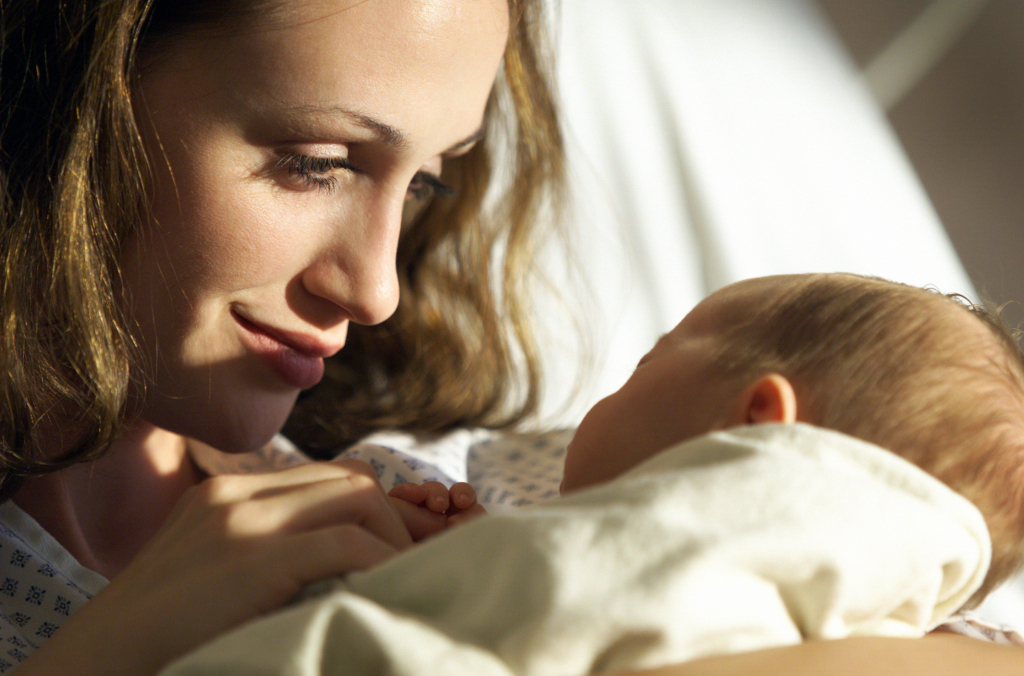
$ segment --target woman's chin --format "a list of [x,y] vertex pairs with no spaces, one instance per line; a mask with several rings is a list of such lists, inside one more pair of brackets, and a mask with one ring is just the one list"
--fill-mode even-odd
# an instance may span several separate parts
[[233,396],[221,401],[214,400],[185,405],[185,400],[165,399],[160,406],[151,401],[142,416],[144,420],[160,428],[203,443],[226,453],[244,453],[254,451],[266,445],[283,427],[294,405],[298,390],[291,396],[284,396],[280,394],[264,396]]
[[248,417],[235,421],[235,424],[220,424],[209,430],[201,436],[192,436],[226,453],[245,453],[254,451],[266,445],[282,428],[290,412],[290,408],[282,413],[266,414],[261,415],[255,411]]

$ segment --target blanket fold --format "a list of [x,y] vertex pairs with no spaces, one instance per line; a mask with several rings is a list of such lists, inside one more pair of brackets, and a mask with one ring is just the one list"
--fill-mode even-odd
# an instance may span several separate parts
[[712,434],[673,447],[610,483],[514,512],[482,518],[411,549],[375,569],[322,586],[319,595],[233,631],[165,669],[163,676],[257,674],[293,675],[336,674],[556,676],[653,667],[707,656],[852,635],[920,636],[961,606],[980,584],[988,567],[990,544],[983,518],[973,505],[918,468],[883,449],[838,433],[799,424],[751,426]]

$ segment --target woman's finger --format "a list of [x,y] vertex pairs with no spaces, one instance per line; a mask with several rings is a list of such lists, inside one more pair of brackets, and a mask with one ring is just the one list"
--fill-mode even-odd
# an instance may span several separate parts
[[276,494],[293,486],[358,475],[365,476],[376,482],[376,475],[368,464],[354,460],[333,462],[311,462],[276,471],[260,473],[225,475],[220,475],[206,479],[194,489],[203,494],[203,501],[209,504],[226,504]]
[[449,490],[445,484],[435,481],[431,481],[421,484],[405,483],[396,485],[386,494],[390,497],[402,499],[415,505],[421,505],[436,513],[443,514],[448,510],[450,505]]
[[403,483],[395,486],[386,493],[390,498],[396,498],[410,503],[414,505],[419,505],[425,502],[428,496],[427,491],[420,484],[408,483]]
[[448,518],[442,513],[438,513],[403,499],[391,497],[392,504],[401,518],[413,540],[418,542],[445,529]]
[[376,472],[371,465],[363,461],[355,459],[341,459],[331,461],[324,464],[341,469],[345,471],[362,474],[375,480],[378,480]]
[[361,474],[350,474],[343,477],[290,486],[256,498],[225,507],[225,527],[228,533],[237,537],[260,536],[273,533],[295,533],[327,528],[340,524],[353,524],[364,528],[393,547],[401,549],[410,545],[412,540],[401,518],[388,498],[382,493],[376,480]]
[[280,541],[253,561],[253,565],[260,570],[254,572],[267,593],[263,600],[269,606],[259,612],[264,612],[275,609],[292,598],[307,585],[321,580],[371,568],[394,556],[398,550],[366,530],[352,524],[343,524],[335,527],[302,533]]

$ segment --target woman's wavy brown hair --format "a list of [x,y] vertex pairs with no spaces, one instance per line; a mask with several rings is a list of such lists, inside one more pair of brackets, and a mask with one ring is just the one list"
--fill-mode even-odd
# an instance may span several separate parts
[[[132,82],[140,57],[176,35],[193,31],[239,30],[245,19],[263,15],[275,4],[261,0],[0,0],[0,305],[0,500],[11,497],[24,478],[98,457],[122,430],[132,379],[141,380],[132,332],[121,312],[118,290],[121,250],[145,212],[147,163],[132,111]],[[379,327],[356,327],[347,348],[331,363],[326,380],[302,401],[288,427],[301,444],[333,448],[383,426],[430,432],[461,425],[510,426],[536,410],[540,380],[529,318],[529,281],[540,222],[553,223],[563,194],[563,152],[549,77],[540,0],[511,0],[512,29],[504,69],[487,111],[489,141],[445,167],[445,180],[458,188],[457,197],[437,199],[404,233],[397,261],[403,294],[395,317]],[[500,191],[491,188],[495,151],[509,168]]]

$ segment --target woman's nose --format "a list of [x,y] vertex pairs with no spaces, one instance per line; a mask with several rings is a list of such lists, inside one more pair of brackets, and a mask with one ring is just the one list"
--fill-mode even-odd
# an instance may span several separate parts
[[329,301],[343,310],[347,319],[363,325],[379,324],[391,316],[398,306],[399,290],[396,266],[397,249],[400,232],[403,200],[383,200],[362,210],[359,217],[340,219],[322,256],[303,272],[302,284],[309,293]]

